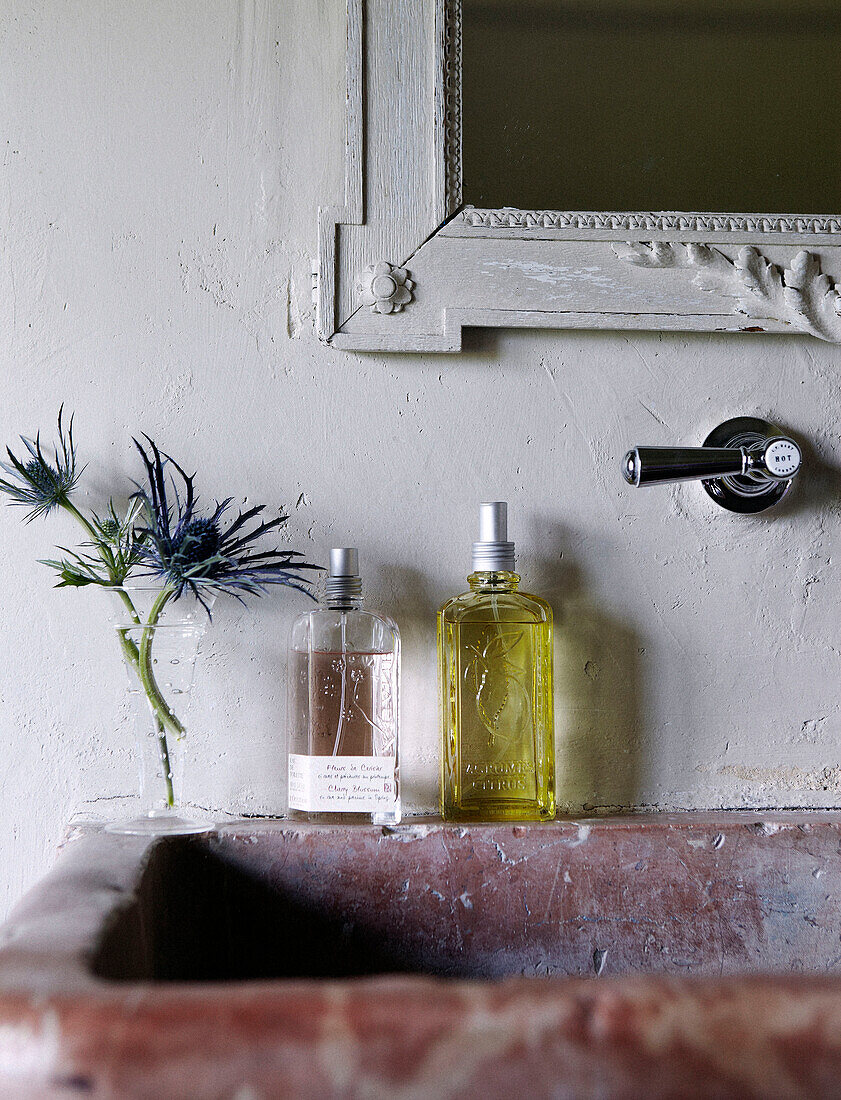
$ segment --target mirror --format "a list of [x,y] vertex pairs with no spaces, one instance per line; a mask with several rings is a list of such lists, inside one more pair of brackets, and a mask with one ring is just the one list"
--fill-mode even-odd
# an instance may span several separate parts
[[319,209],[318,333],[329,345],[356,351],[459,351],[465,328],[490,327],[806,334],[841,346],[841,131],[836,122],[841,84],[841,0],[412,0],[347,0],[345,178],[342,204]]
[[463,0],[463,201],[476,207],[600,211],[658,210],[829,214],[841,211],[841,129],[836,120],[841,89],[841,27],[836,0]]

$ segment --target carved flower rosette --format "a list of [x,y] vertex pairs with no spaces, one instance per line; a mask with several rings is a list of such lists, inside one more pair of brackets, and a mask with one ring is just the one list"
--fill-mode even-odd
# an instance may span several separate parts
[[358,278],[357,287],[362,303],[376,313],[385,314],[400,312],[413,298],[412,291],[415,285],[405,268],[395,267],[384,261],[367,267]]

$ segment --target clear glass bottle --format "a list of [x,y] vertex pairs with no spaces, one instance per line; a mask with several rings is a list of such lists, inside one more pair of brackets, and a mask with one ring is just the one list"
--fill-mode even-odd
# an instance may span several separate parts
[[293,625],[289,648],[288,687],[288,817],[318,823],[354,823],[397,824],[400,820],[398,756],[400,655],[400,638],[397,626],[388,618],[362,609],[362,588],[356,548],[332,548],[325,597],[317,609],[300,615]]
[[548,602],[518,590],[520,578],[514,570],[514,544],[507,541],[507,506],[503,501],[480,505],[480,541],[473,545],[473,572],[468,578],[470,590],[445,604],[438,615],[439,683],[442,719],[441,813],[446,821],[508,821],[549,820],[555,816],[552,612]]

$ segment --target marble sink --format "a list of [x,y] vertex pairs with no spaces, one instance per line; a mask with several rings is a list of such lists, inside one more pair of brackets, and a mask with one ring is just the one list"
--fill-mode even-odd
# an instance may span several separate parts
[[53,871],[22,901],[0,933],[0,1098],[65,1097],[250,1100],[278,1097],[394,1098],[591,1097],[841,1097],[841,813],[728,813],[565,820],[543,825],[454,827],[418,820],[392,830],[363,827],[319,828],[265,821],[226,826],[206,837],[150,841],[79,829],[68,840]]

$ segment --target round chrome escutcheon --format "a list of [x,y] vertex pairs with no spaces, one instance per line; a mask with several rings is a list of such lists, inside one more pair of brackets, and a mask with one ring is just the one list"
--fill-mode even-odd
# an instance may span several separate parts
[[[799,469],[801,457],[798,448],[784,437],[771,445],[766,455],[774,472],[774,477],[759,472],[728,476],[702,481],[704,488],[716,503],[729,510],[743,514],[763,511],[778,503],[788,491],[792,483],[792,475]],[[738,417],[727,421],[715,428],[704,440],[704,446],[710,447],[751,449],[764,446],[768,440],[785,434],[778,428],[765,420],[749,417]]]

